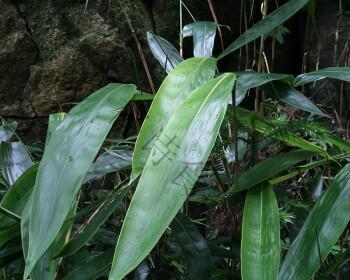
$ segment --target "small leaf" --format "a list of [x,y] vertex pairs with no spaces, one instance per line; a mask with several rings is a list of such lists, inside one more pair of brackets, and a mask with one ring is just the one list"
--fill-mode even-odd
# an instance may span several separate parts
[[159,36],[153,35],[152,33],[148,32],[147,33],[147,38],[149,46],[154,56],[159,62],[164,69],[165,69],[167,73],[170,73],[175,67],[177,65],[183,61],[183,59],[179,53],[173,45],[172,45],[166,40]]
[[277,201],[273,189],[269,184],[262,185],[249,189],[244,208],[242,232],[241,255],[241,272],[243,280],[266,280],[277,279],[280,257],[280,232],[279,215]]
[[195,57],[212,57],[212,54],[214,46],[217,25],[213,22],[203,21],[199,21],[183,26],[183,36],[188,37],[193,36],[193,48],[194,48],[193,52]]

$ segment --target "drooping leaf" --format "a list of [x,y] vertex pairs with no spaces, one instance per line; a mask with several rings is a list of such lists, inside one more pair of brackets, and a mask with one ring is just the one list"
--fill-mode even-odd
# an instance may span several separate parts
[[310,279],[320,266],[332,249],[346,227],[350,220],[350,204],[348,203],[350,199],[350,164],[348,164],[335,176],[327,190],[316,203],[296,238],[291,245],[283,262],[279,274],[279,280],[306,280]]
[[122,189],[118,188],[114,189],[110,194],[92,214],[88,220],[85,226],[79,229],[78,235],[73,239],[71,239],[58,255],[61,256],[68,256],[73,254],[85,245],[94,235],[98,230],[102,224],[103,224],[116,208],[134,184],[135,182],[134,180],[133,183]]
[[266,18],[260,21],[252,27],[250,28],[233,42],[230,46],[221,53],[218,59],[222,58],[263,35],[269,33],[284,22],[286,21],[307,4],[310,0],[291,0],[274,11],[270,14],[266,16]]
[[315,179],[314,186],[312,192],[312,198],[315,200],[319,199],[322,193],[323,187],[323,172],[319,172],[316,177]]
[[199,21],[183,26],[183,37],[188,37],[193,36],[193,53],[195,57],[212,57],[212,54],[214,46],[216,31],[217,26],[215,22]]
[[19,219],[20,219],[23,211],[28,201],[34,186],[38,168],[38,164],[35,164],[26,170],[16,181],[8,191],[7,191],[0,204],[0,207],[11,215]]
[[62,122],[53,132],[46,148],[38,170],[38,174],[33,192],[33,204],[29,226],[29,246],[26,264],[25,276],[28,276],[37,261],[47,250],[58,234],[87,172],[112,125],[122,110],[132,97],[136,86],[119,84],[109,84],[84,100],[70,111]]
[[[274,132],[275,125],[271,122],[258,115],[254,112],[250,111],[238,106],[236,109],[236,114],[238,119],[241,124],[259,132],[265,134]],[[275,135],[276,138],[293,146],[309,151],[313,151],[321,154],[326,156],[326,152],[320,147],[298,136],[287,132],[282,135]]]
[[175,47],[170,43],[166,40],[159,36],[153,35],[152,33],[148,32],[147,33],[147,37],[148,43],[154,57],[158,60],[161,65],[166,71],[168,73],[170,73],[175,67],[175,66],[183,61],[183,59]]
[[232,186],[228,190],[225,195],[227,197],[237,192],[250,188],[271,178],[281,172],[295,165],[300,162],[308,159],[317,154],[317,153],[310,151],[298,150],[293,151],[263,160],[255,165],[251,168],[246,171],[238,178],[237,183]]
[[18,124],[17,122],[13,122],[11,123],[7,123],[1,126],[0,127],[0,142],[3,141],[9,141],[14,134],[16,129],[17,129]]
[[241,272],[243,280],[266,280],[277,279],[280,257],[280,232],[279,215],[277,201],[272,187],[268,184],[262,184],[249,190],[246,199],[244,208],[242,232],[241,255]]
[[261,86],[272,81],[280,80],[288,83],[293,81],[293,76],[285,74],[271,73],[261,73],[253,71],[245,71],[243,72],[234,72],[237,76],[236,91],[236,106],[240,104],[243,100],[247,93],[249,89]]
[[110,268],[112,262],[113,256],[113,252],[114,250],[112,248],[99,255],[94,257],[90,260],[86,262],[63,278],[63,280],[87,280],[85,279],[93,280],[97,279],[107,273]]
[[223,120],[235,78],[234,74],[224,74],[194,90],[179,108],[174,112],[152,150],[146,164],[126,215],[118,241],[110,275],[110,280],[120,280],[144,259],[154,246],[174,217],[187,197],[204,166],[217,137],[220,126]]
[[17,178],[21,176],[23,172],[33,165],[33,163],[24,145],[20,142],[11,142],[13,143],[5,142],[0,142],[0,166],[2,170],[4,176],[9,185],[13,185]]
[[163,82],[157,93],[140,130],[136,143],[133,157],[131,178],[134,178],[140,175],[146,162],[152,148],[155,142],[164,128],[173,112],[178,108],[186,97],[196,88],[214,77],[216,64],[215,60],[211,58],[192,58],[186,60],[178,65],[166,78]]
[[180,245],[187,261],[188,271],[189,275],[189,279],[194,279],[192,280],[200,279],[204,280],[211,279],[212,261],[210,251],[207,244],[205,240],[191,220],[184,215],[178,214],[175,218],[170,226],[172,230],[177,241]]
[[287,84],[279,81],[277,81],[268,84],[263,87],[264,91],[270,95],[281,100],[289,105],[308,112],[323,116],[327,116],[319,108],[300,92]]
[[294,81],[294,87],[300,86],[305,84],[323,79],[327,78],[336,79],[348,82],[350,82],[350,67],[328,67],[330,68],[326,68],[316,71],[298,75]]

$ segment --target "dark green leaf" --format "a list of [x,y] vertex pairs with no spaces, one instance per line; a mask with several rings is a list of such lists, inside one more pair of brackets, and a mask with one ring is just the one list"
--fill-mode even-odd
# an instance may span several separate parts
[[326,78],[336,79],[348,82],[350,82],[350,67],[328,67],[330,68],[326,68],[316,71],[307,73],[297,76],[294,82],[294,87],[300,86],[305,84],[319,80]]

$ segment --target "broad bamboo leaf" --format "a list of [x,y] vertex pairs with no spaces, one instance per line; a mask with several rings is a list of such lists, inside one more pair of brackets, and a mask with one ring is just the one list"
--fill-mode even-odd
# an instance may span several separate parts
[[286,170],[291,167],[303,161],[308,159],[317,154],[317,153],[310,151],[300,150],[296,150],[290,152],[266,159],[258,163],[251,168],[246,171],[238,178],[237,183],[232,186],[228,190],[225,195],[226,197],[230,196],[235,193],[245,190],[265,181],[271,178],[281,172]]
[[308,83],[320,80],[326,78],[336,79],[348,82],[350,82],[350,67],[328,67],[330,68],[326,68],[316,71],[307,73],[297,76],[294,82],[294,87],[300,86]]
[[4,176],[9,185],[13,185],[17,178],[21,176],[23,172],[33,165],[33,163],[24,145],[20,142],[15,142],[11,143],[7,142],[0,142],[0,166],[2,170]]
[[207,21],[199,21],[183,26],[183,36],[188,37],[193,36],[193,53],[195,57],[212,57],[212,53],[213,51],[216,33],[216,29],[217,27],[216,23]]
[[[68,239],[73,223],[73,219],[68,219],[62,226],[56,238],[51,245],[43,255],[38,260],[30,274],[30,280],[55,280],[58,268],[62,258],[54,258],[58,252],[62,249]],[[21,225],[22,245],[24,258],[27,259],[28,250],[29,234],[29,225],[31,217],[30,216],[31,213],[30,208],[33,207],[32,200],[34,196],[31,195],[25,208],[22,214]],[[68,215],[72,217],[75,213],[77,208],[78,200],[76,199],[71,207]]]
[[147,160],[153,146],[172,114],[181,104],[186,97],[196,88],[214,77],[216,64],[215,60],[211,58],[191,58],[179,64],[166,78],[163,82],[157,93],[140,130],[135,146],[132,165],[132,172],[131,177],[132,179],[140,175]]
[[16,181],[8,191],[7,191],[0,204],[0,207],[11,215],[19,219],[20,219],[23,211],[27,203],[32,192],[34,186],[38,168],[38,164],[35,164],[26,170]]
[[53,132],[46,148],[38,170],[37,178],[33,192],[33,205],[29,225],[29,244],[25,275],[27,277],[38,260],[45,252],[56,238],[65,220],[87,172],[112,125],[122,110],[132,97],[135,91],[135,85],[109,84],[87,98],[71,110],[59,126]]
[[164,69],[165,69],[167,73],[170,73],[175,67],[175,66],[183,61],[183,59],[175,47],[170,43],[166,40],[159,36],[153,35],[152,33],[148,32],[147,33],[147,38],[149,46],[154,56],[159,62]]
[[323,173],[322,171],[318,173],[315,179],[314,185],[312,191],[312,198],[315,200],[319,199],[322,193],[323,187]]
[[283,262],[279,274],[279,280],[309,280],[321,265],[343,232],[350,220],[350,164],[348,164],[335,176],[327,190],[316,203],[296,238],[291,245]]
[[18,125],[18,123],[17,122],[13,122],[11,123],[7,123],[1,126],[0,127],[0,142],[3,141],[9,141],[14,134],[16,129]]
[[134,184],[133,183],[122,189],[118,188],[114,189],[111,193],[92,214],[88,220],[85,226],[79,229],[79,233],[74,239],[70,240],[67,244],[58,255],[61,256],[68,256],[73,254],[85,245],[94,235],[100,227],[115,210],[119,204]]
[[289,105],[308,112],[319,115],[323,116],[327,116],[314,104],[306,97],[302,93],[285,83],[277,81],[268,84],[263,87],[264,91],[270,95],[281,100]]
[[120,280],[143,260],[152,249],[177,213],[186,199],[206,162],[213,147],[226,111],[228,101],[230,97],[235,78],[234,74],[224,74],[196,89],[173,114],[153,148],[142,174],[126,215],[118,241],[109,280]]
[[250,28],[233,42],[227,49],[222,52],[218,59],[222,58],[263,35],[269,33],[284,22],[286,21],[307,4],[310,0],[290,0],[279,8],[271,13],[264,19],[260,21],[252,27]]
[[[255,112],[250,111],[238,106],[236,109],[236,114],[238,119],[241,124],[259,132],[264,134],[269,133],[273,133],[275,126],[273,123],[256,114]],[[300,137],[291,133],[285,133],[282,135],[275,135],[276,138],[289,144],[293,146],[298,147],[304,150],[316,152],[326,156],[326,151],[320,147],[312,143],[307,141]]]
[[243,280],[268,280],[277,279],[280,257],[280,221],[277,202],[273,189],[269,184],[263,184],[249,190],[246,199],[244,208],[242,232],[241,253],[241,272]]
[[93,280],[98,279],[106,273],[107,273],[110,268],[112,262],[113,256],[113,249],[110,249],[95,257],[83,264],[81,266],[74,270],[65,277],[64,276],[63,280],[87,280],[85,279]]
[[278,80],[283,81],[290,84],[293,80],[293,76],[292,75],[273,73],[261,73],[253,71],[245,71],[243,72],[234,72],[237,76],[236,91],[236,106],[242,102],[246,95],[249,89],[258,87],[265,84],[269,83],[269,82]]
[[170,226],[172,230],[177,241],[181,247],[187,261],[188,270],[189,278],[194,280],[199,279],[204,280],[211,279],[212,261],[210,251],[207,244],[205,240],[191,220],[184,215],[178,214],[175,218]]

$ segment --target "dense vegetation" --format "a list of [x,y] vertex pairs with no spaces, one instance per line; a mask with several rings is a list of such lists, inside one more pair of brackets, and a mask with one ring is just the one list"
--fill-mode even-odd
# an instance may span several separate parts
[[[131,279],[296,279],[349,279],[350,166],[349,161],[350,143],[328,127],[331,114],[322,110],[304,95],[309,85],[325,79],[335,79],[350,83],[350,67],[330,67],[296,76],[270,72],[264,49],[264,40],[283,28],[283,23],[308,4],[309,0],[291,0],[267,15],[267,0],[262,7],[263,19],[240,36],[217,57],[212,57],[216,33],[221,29],[217,22],[197,21],[181,28],[179,51],[164,38],[148,32],[147,37],[151,52],[168,74],[155,95],[139,91],[136,85],[111,83],[92,94],[67,113],[60,112],[50,116],[45,145],[25,145],[16,133],[17,123],[4,120],[0,130],[1,201],[0,236],[0,259],[2,279],[103,279],[107,277],[112,280]],[[219,73],[218,63],[255,40],[260,42],[258,60],[252,69]],[[133,110],[137,135],[122,139],[107,136],[125,107]],[[183,37],[193,37],[193,58],[183,59]],[[139,104],[146,104],[149,109],[143,123],[139,124]]]

